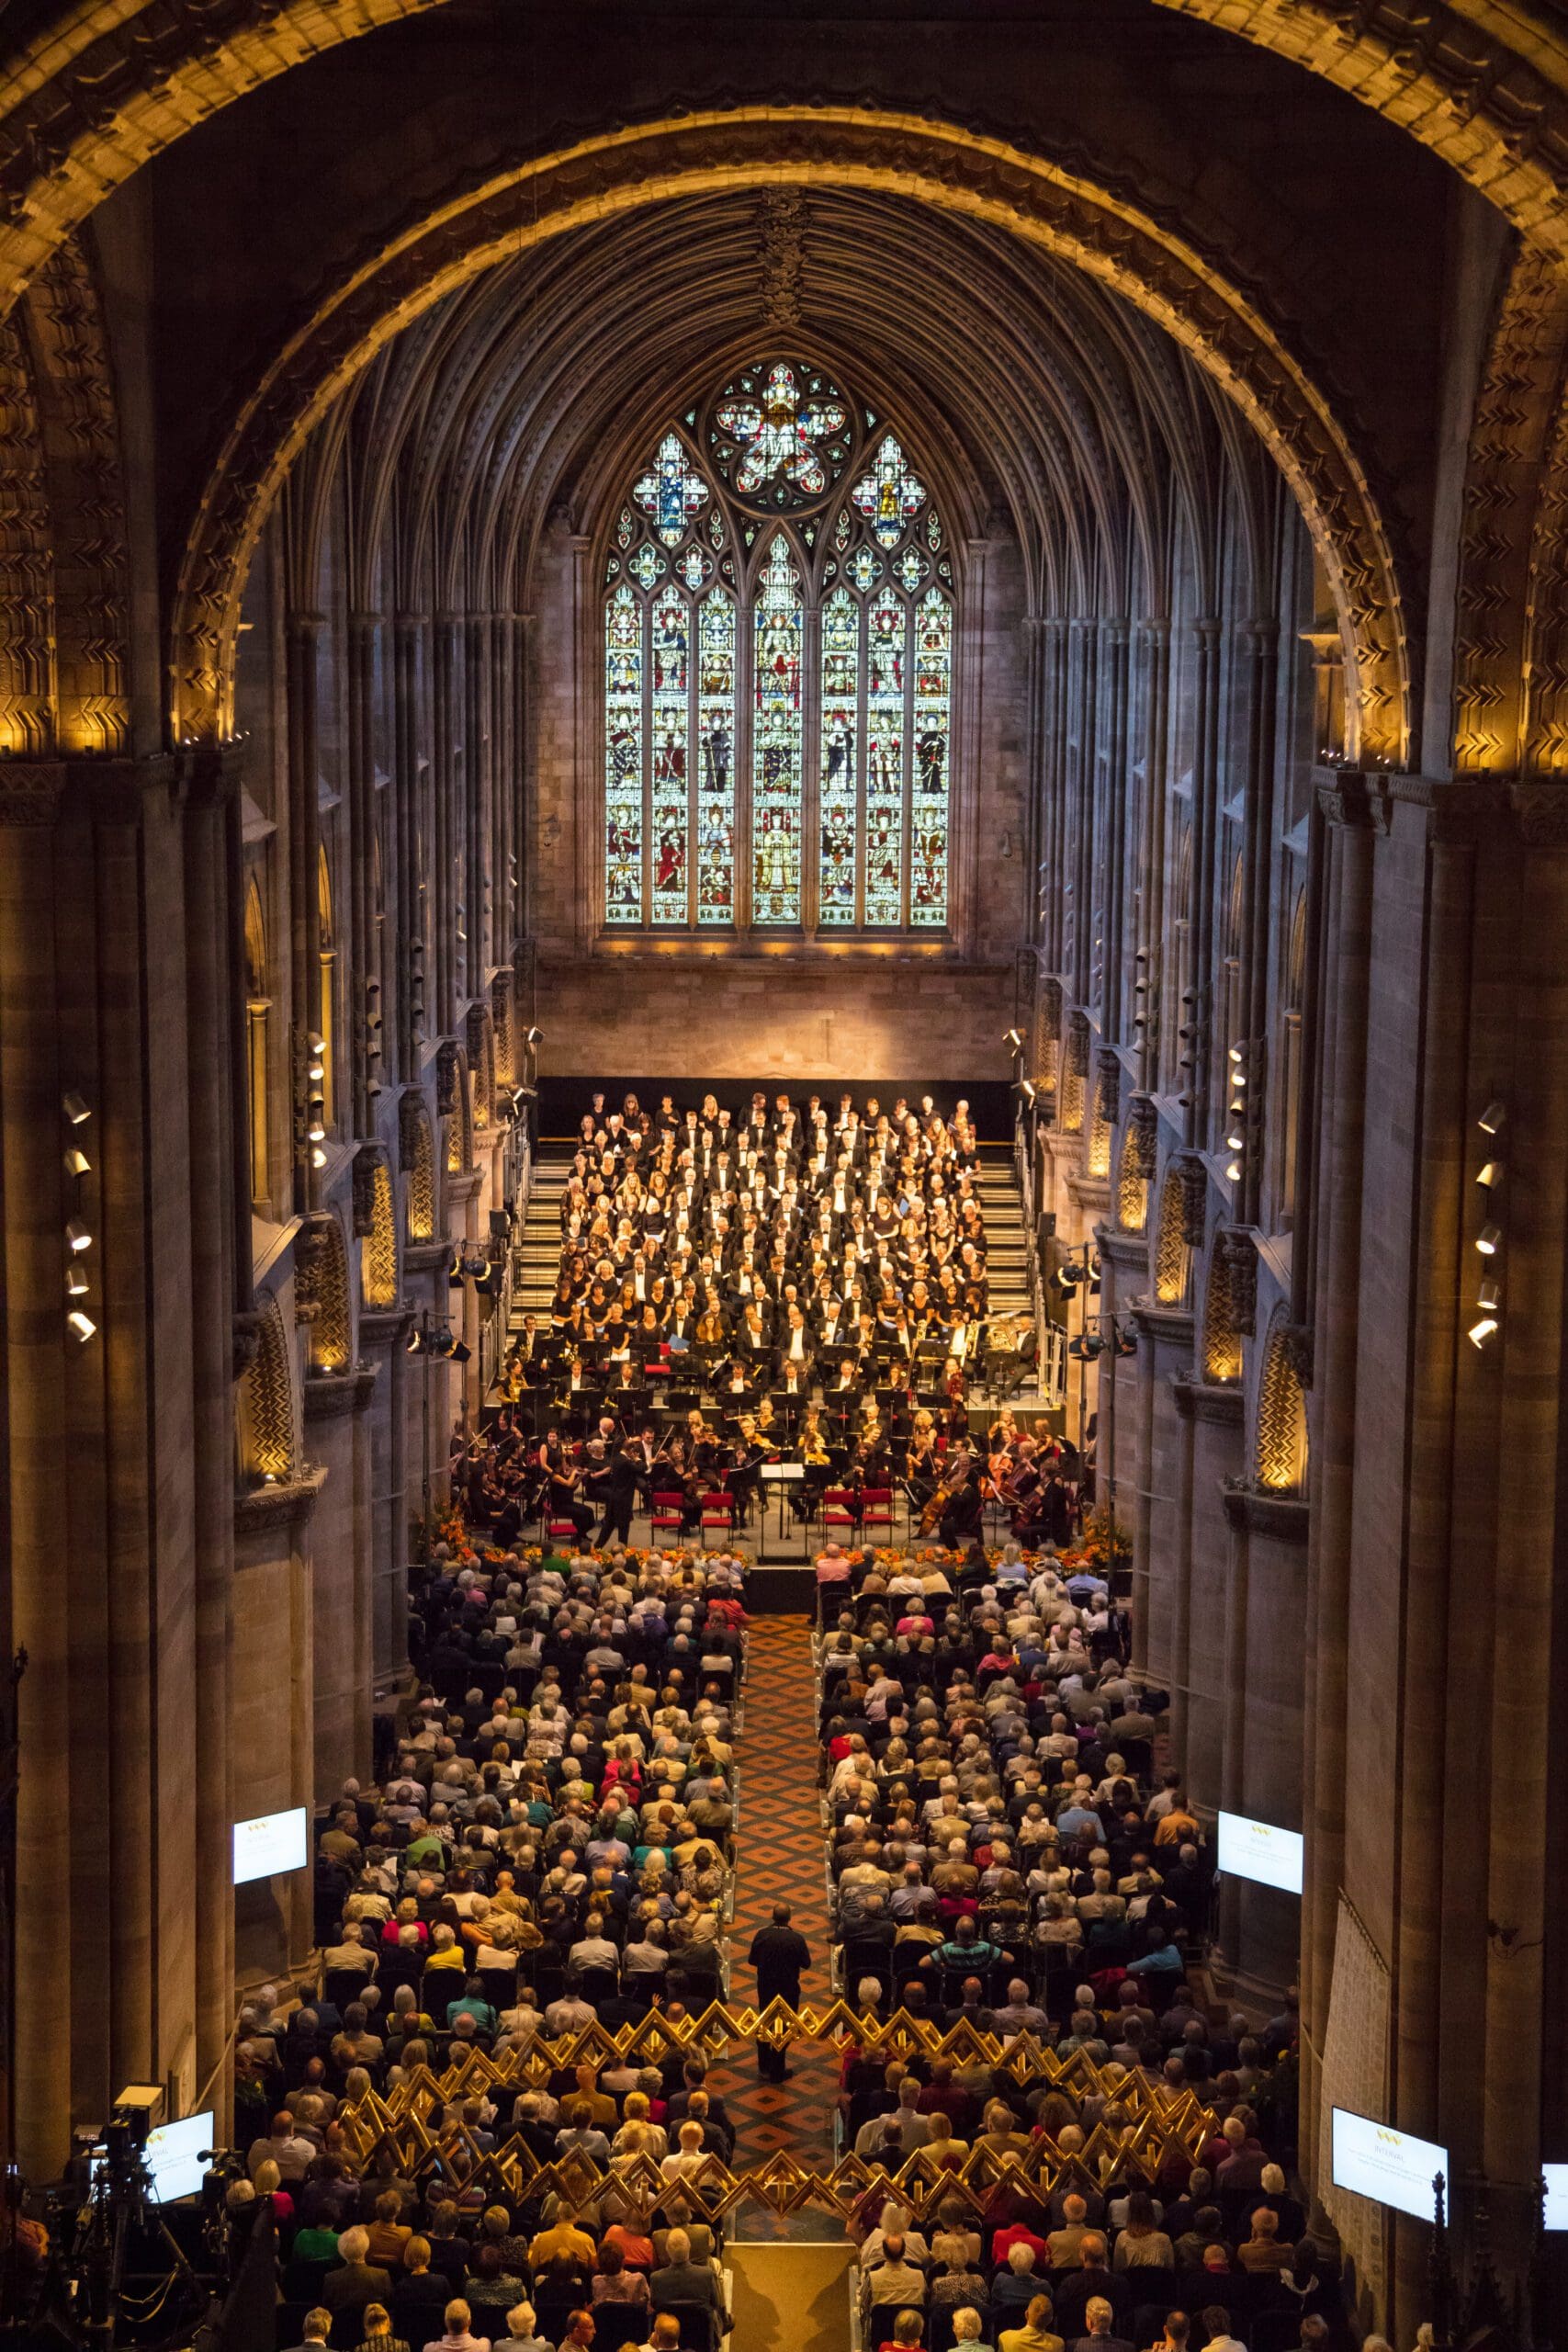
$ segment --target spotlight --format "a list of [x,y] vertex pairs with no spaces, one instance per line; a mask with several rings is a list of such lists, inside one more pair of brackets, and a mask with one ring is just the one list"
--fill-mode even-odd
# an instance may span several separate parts
[[1134,1339],[1125,1332],[1118,1329],[1115,1340],[1115,1351],[1119,1356],[1127,1357],[1135,1356],[1137,1352],[1137,1344]]
[[1471,1341],[1478,1350],[1485,1347],[1498,1329],[1496,1318],[1491,1316],[1483,1316],[1469,1329],[1468,1336]]
[[1036,1090],[1032,1082],[1027,1080],[1021,1080],[1014,1082],[1014,1091],[1019,1093],[1026,1106],[1032,1107],[1036,1098]]
[[1004,1045],[1014,1053],[1021,1052],[1024,1043],[1022,1033],[1015,1026],[1007,1032],[1004,1038]]
[[67,1317],[67,1325],[80,1343],[85,1343],[95,1335],[97,1327],[87,1315],[78,1309],[71,1312]]
[[72,1146],[64,1153],[64,1163],[67,1172],[73,1177],[80,1178],[89,1172],[91,1164],[85,1153],[77,1148]]
[[1500,1229],[1495,1223],[1487,1222],[1482,1228],[1476,1238],[1475,1246],[1478,1251],[1484,1256],[1490,1257],[1495,1254],[1501,1243],[1502,1236]]
[[1503,1178],[1505,1164],[1499,1160],[1487,1160],[1480,1170],[1475,1180],[1482,1188],[1493,1189],[1499,1185]]
[[405,1344],[405,1351],[411,1355],[417,1355],[423,1352],[423,1345],[422,1334],[417,1327],[410,1329]]
[[1492,1101],[1478,1118],[1478,1126],[1485,1135],[1494,1136],[1499,1132],[1506,1121],[1506,1112],[1500,1101]]
[[1227,1165],[1225,1174],[1227,1181],[1234,1182],[1239,1180],[1241,1173],[1240,1161],[1233,1159]]
[[470,1360],[471,1351],[468,1346],[460,1340],[454,1340],[446,1351],[454,1362],[464,1363]]
[[310,1163],[312,1168],[319,1170],[326,1166],[327,1154],[320,1143],[312,1147],[310,1155]]
[[92,1241],[92,1235],[89,1229],[80,1218],[73,1218],[66,1225],[65,1235],[70,1250],[79,1255],[88,1250]]
[[88,1120],[92,1115],[90,1108],[83,1095],[78,1091],[72,1091],[66,1093],[62,1099],[62,1113],[72,1125],[79,1125]]
[[310,1032],[308,1035],[308,1046],[312,1056],[319,1057],[324,1054],[325,1040],[321,1033]]
[[1478,1287],[1477,1304],[1487,1312],[1494,1312],[1500,1304],[1500,1284],[1495,1278],[1489,1276],[1482,1280]]
[[66,1288],[68,1295],[72,1297],[85,1296],[89,1288],[88,1278],[85,1270],[73,1262],[69,1262],[66,1271]]
[[324,1065],[320,1058],[312,1057],[307,1065],[307,1078],[311,1084],[320,1084],[324,1081],[325,1072]]
[[526,1034],[525,1042],[528,1046],[536,1048],[544,1042],[544,1033],[537,1026],[531,1026]]
[[1239,1064],[1243,1057],[1242,1052],[1240,1047],[1234,1045],[1228,1048],[1229,1058],[1233,1064]]
[[1227,1134],[1224,1139],[1226,1149],[1234,1153],[1240,1152],[1244,1147],[1244,1138],[1239,1133],[1232,1132]]

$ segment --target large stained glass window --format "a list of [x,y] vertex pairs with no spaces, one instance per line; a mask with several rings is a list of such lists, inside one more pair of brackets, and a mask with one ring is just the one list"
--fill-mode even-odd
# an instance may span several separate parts
[[632,480],[615,523],[604,568],[604,925],[649,933],[939,933],[948,926],[951,761],[956,584],[944,526],[925,481],[894,432],[823,372],[792,356],[757,360],[667,430]]

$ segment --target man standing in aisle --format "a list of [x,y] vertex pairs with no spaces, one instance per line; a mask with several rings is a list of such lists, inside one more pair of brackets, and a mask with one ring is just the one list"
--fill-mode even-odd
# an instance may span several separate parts
[[[805,1939],[791,1926],[792,1911],[786,1903],[774,1904],[772,1926],[759,1930],[752,1939],[747,1961],[756,1973],[756,2002],[760,2010],[777,1998],[797,2009],[800,2004],[802,1973],[811,1966],[811,1955]],[[784,2052],[759,2041],[757,2047],[758,2072],[762,2080],[783,2082],[790,2072]]]

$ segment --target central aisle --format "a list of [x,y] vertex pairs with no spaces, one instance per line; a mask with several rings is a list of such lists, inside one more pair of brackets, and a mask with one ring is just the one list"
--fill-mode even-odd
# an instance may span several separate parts
[[[739,1828],[734,1926],[730,1941],[732,1998],[739,2003],[754,1999],[755,1979],[745,1959],[755,1931],[771,1922],[773,1903],[786,1900],[814,1962],[801,1987],[806,2002],[825,2007],[829,1997],[829,1941],[818,1773],[819,1754],[810,1631],[803,1616],[758,1617],[750,1626],[742,1735],[737,1747],[740,1770]],[[760,2081],[751,2058],[723,2068],[723,2094],[738,2130],[737,2163],[750,2167],[781,2152],[803,2165],[826,2171],[834,2162],[832,2133],[838,2067],[831,2050],[797,2047],[791,2052],[792,2075],[778,2086]],[[817,2211],[776,2218],[752,2207],[741,2217],[741,2236],[841,2241],[836,2218]]]

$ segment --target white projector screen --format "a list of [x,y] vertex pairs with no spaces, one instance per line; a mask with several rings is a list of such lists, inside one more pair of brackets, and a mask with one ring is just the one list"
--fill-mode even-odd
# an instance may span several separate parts
[[1433,2178],[1439,2172],[1451,2181],[1448,2149],[1337,2107],[1332,2117],[1333,2184],[1350,2192],[1430,2222],[1434,2213]]
[[1542,2227],[1548,2231],[1568,2231],[1568,2163],[1550,2163],[1542,2166],[1545,2183],[1545,2193]]
[[1216,1865],[1222,1875],[1239,1876],[1299,1895],[1303,1888],[1303,1839],[1302,1834],[1220,1810],[1216,1824]]
[[260,1878],[304,1868],[307,1859],[307,1811],[302,1807],[260,1816],[235,1824],[233,1831],[233,1882],[237,1885]]

